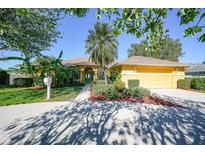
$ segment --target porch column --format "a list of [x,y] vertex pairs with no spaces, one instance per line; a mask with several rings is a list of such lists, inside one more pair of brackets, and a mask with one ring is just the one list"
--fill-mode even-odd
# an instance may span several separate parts
[[94,75],[94,80],[97,80],[97,69],[93,69]]
[[80,70],[80,81],[84,82],[84,69],[82,67]]

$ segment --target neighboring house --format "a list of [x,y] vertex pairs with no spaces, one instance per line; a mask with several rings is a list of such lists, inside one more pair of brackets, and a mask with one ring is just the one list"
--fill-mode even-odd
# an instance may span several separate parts
[[198,77],[205,78],[205,64],[191,64],[191,67],[187,68],[185,71],[186,78],[187,77]]
[[18,74],[13,73],[9,73],[9,85],[13,85],[14,84],[13,80],[16,78],[30,78],[26,75]]
[[[167,60],[163,60],[149,57],[137,56],[133,56],[123,61],[114,63],[114,64],[109,67],[109,70],[117,68],[121,70],[121,80],[126,83],[125,84],[127,88],[128,86],[128,80],[135,79],[139,79],[140,81],[140,87],[151,88],[177,88],[177,80],[180,79],[184,79],[185,75],[184,71],[185,69],[188,65],[180,63]],[[63,61],[62,63],[65,65],[76,65],[80,67],[81,73],[81,81],[85,81],[84,82],[93,80],[97,79],[97,65],[93,64],[94,63],[89,62],[89,58],[77,58]]]

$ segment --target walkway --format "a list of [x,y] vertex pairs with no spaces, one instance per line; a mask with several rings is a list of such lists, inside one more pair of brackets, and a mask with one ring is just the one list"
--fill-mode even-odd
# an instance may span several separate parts
[[90,84],[86,84],[80,93],[74,100],[76,102],[77,100],[77,102],[81,101],[88,100],[88,99],[90,96],[90,91],[91,85]]

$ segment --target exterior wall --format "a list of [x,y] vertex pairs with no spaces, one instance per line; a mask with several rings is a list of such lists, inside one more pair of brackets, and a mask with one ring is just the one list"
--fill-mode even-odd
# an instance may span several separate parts
[[82,65],[84,66],[80,66],[80,81],[85,82],[85,68],[88,67],[92,68],[94,73],[94,80],[97,80],[97,66],[92,66]]
[[121,66],[122,71],[121,72],[121,79],[124,83],[125,82],[126,87],[128,87],[128,80],[133,79],[139,79],[140,81],[140,87],[151,88],[177,88],[177,80],[180,79],[184,79],[185,75],[184,74],[184,68],[180,67],[169,67],[163,66],[165,67],[151,66],[138,66],[125,65]]
[[185,70],[182,66],[181,68],[174,68],[176,69],[172,72],[173,78],[173,83],[172,88],[177,88],[177,81],[180,79],[185,79]]
[[10,75],[9,73],[9,85],[13,85],[14,84],[13,81],[15,78],[28,78],[28,76],[19,74],[15,74],[11,73]]

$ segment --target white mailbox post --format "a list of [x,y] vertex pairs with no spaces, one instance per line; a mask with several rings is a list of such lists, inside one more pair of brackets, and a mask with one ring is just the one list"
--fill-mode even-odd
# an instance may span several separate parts
[[44,78],[44,80],[43,80],[45,85],[47,85],[47,100],[49,100],[51,95],[51,87],[52,79],[49,75],[48,77]]

